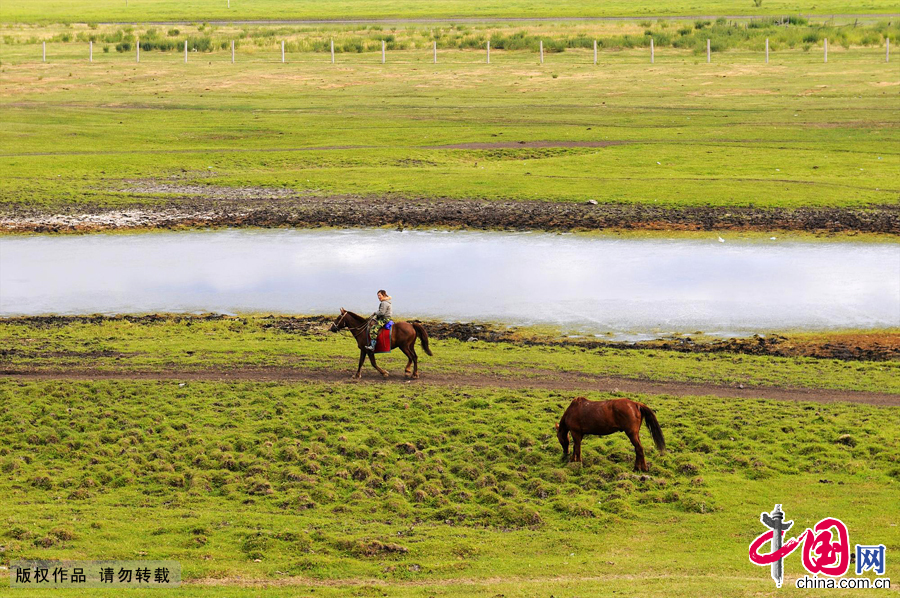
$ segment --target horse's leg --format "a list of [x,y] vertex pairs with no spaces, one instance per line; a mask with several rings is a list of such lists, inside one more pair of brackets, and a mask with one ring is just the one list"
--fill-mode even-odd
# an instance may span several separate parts
[[412,356],[413,370],[412,379],[418,379],[418,359],[417,354],[415,350],[414,342],[410,344],[409,350]]
[[379,367],[377,364],[373,353],[367,353],[370,361],[372,365],[383,377],[383,378],[387,378],[389,375],[387,371]]
[[573,445],[572,462],[582,462],[581,452],[581,448],[582,434],[574,432],[571,432],[573,440]]
[[361,379],[361,370],[365,361],[366,351],[362,349],[360,351],[360,356],[358,365],[358,369],[356,373],[353,377],[355,379]]
[[413,357],[410,353],[409,348],[405,346],[398,347],[402,353],[403,352],[408,358],[408,363],[405,369],[405,375],[409,377],[413,362]]
[[643,448],[639,436],[639,428],[636,427],[625,431],[634,447],[636,456],[634,468],[635,471],[649,471],[649,468],[646,463]]

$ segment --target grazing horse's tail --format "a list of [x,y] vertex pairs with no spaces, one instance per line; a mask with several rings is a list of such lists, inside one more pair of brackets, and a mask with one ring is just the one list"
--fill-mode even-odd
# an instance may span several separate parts
[[429,340],[428,335],[426,331],[422,325],[418,323],[411,323],[420,338],[423,349],[427,355],[432,356],[433,354],[429,347]]
[[656,447],[662,454],[665,450],[665,443],[662,431],[654,412],[647,406],[639,402],[640,411],[646,422],[647,426],[650,431]]

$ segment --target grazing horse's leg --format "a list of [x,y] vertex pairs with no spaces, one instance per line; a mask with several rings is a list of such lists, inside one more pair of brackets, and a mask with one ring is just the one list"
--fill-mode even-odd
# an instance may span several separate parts
[[365,361],[366,351],[362,349],[360,351],[360,356],[359,361],[357,373],[352,377],[356,379],[361,379],[361,370]]
[[636,456],[634,468],[635,471],[649,471],[649,468],[646,463],[643,448],[639,436],[639,427],[633,427],[625,431],[627,436],[628,436],[634,447]]
[[573,447],[572,462],[582,462],[581,452],[581,448],[582,434],[572,431]]
[[387,371],[379,367],[377,364],[373,353],[368,353],[369,359],[372,365],[383,377],[383,378],[387,378],[389,375]]

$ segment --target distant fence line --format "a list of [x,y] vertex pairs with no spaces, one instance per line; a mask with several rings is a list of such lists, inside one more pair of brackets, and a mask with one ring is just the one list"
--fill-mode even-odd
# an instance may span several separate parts
[[[649,60],[651,64],[655,63],[655,51],[654,42],[651,37],[649,49]],[[712,52],[710,38],[707,38],[706,49],[706,62],[711,64]],[[885,38],[885,52],[884,59],[886,63],[890,61],[890,38]],[[598,65],[598,42],[594,39],[593,46],[593,64]],[[486,52],[485,59],[486,63],[491,64],[490,55],[491,51],[490,40],[486,40],[485,48]],[[824,37],[823,52],[823,62],[828,63],[828,39]],[[332,64],[336,63],[334,40],[330,40],[330,59]],[[231,39],[230,46],[232,63],[236,63],[236,50],[235,41]],[[382,39],[381,52],[381,63],[385,65],[387,54],[385,43]],[[93,63],[93,41],[88,41],[88,61]],[[765,38],[765,63],[769,62],[770,51],[768,38]],[[281,40],[281,62],[286,64],[285,41]],[[544,65],[544,55],[543,40],[539,46],[539,63]],[[437,41],[433,45],[433,63],[437,65],[438,61]],[[46,42],[42,42],[42,62],[47,62]],[[187,63],[189,52],[187,39],[184,43],[184,62]],[[136,62],[140,62],[140,39],[136,44]],[[410,50],[400,50],[400,52],[407,52]]]

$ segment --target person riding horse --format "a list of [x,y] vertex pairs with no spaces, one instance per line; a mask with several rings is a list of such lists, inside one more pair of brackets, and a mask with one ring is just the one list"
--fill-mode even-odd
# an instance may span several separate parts
[[380,331],[392,317],[392,307],[391,303],[392,299],[383,289],[377,292],[377,296],[380,302],[378,309],[373,315],[373,321],[370,330],[370,344],[366,347],[368,351],[374,353],[378,334]]

